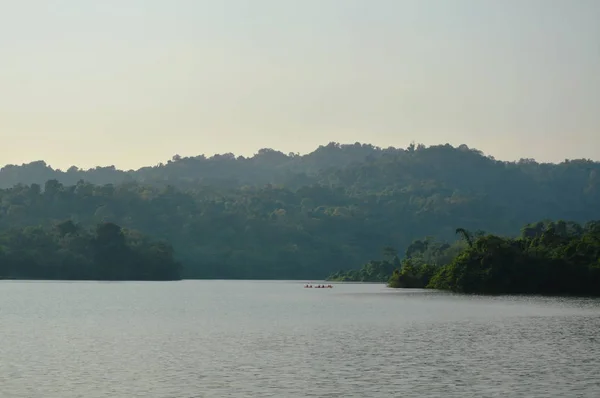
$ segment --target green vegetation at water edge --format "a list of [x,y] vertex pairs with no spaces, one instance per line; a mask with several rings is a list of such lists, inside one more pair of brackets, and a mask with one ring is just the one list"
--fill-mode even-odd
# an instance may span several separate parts
[[[306,155],[286,154],[269,149],[260,150],[254,157],[236,157],[231,154],[183,158],[177,155],[164,164],[126,171],[104,166],[84,171],[74,166],[65,171],[53,169],[42,161],[19,166],[9,164],[0,171],[0,232],[39,226],[45,229],[68,219],[87,229],[106,221],[172,244],[178,261],[184,265],[183,278],[289,279],[321,279],[340,269],[347,269],[380,256],[381,246],[392,246],[404,252],[415,239],[428,235],[440,242],[453,239],[456,225],[472,231],[482,229],[500,236],[515,236],[523,224],[542,219],[568,219],[581,222],[596,218],[600,212],[600,164],[587,160],[574,160],[556,164],[542,164],[529,159],[513,162],[498,161],[464,145],[458,147],[411,145],[406,148],[382,148],[361,144],[343,145],[332,143]],[[384,274],[371,269],[364,278]],[[387,266],[373,263],[373,269]]]
[[[359,269],[353,269],[337,272],[330,275],[326,280],[337,281],[374,282],[388,282],[392,287],[419,288],[426,287],[434,273],[444,265],[449,264],[467,245],[462,241],[458,240],[451,244],[438,242],[434,237],[429,236],[424,239],[415,240],[407,248],[401,260],[397,251],[391,247],[384,247],[383,252],[383,260],[372,260],[368,262]],[[393,275],[395,280],[390,281]]]
[[396,250],[391,247],[387,247],[383,249],[384,260],[372,260],[367,263],[361,268],[357,270],[352,269],[345,271],[339,271],[330,275],[327,279],[329,281],[335,281],[342,282],[346,281],[363,282],[387,282],[394,270],[401,268],[401,263]]
[[14,279],[77,280],[179,280],[181,265],[175,261],[172,247],[166,243],[154,241],[134,231],[123,231],[118,225],[111,223],[101,223],[92,230],[85,229],[70,221],[57,224],[54,228],[30,227],[13,229],[0,233],[0,277]]
[[526,226],[521,237],[513,239],[489,235],[467,240],[469,246],[448,264],[437,272],[428,285],[433,288],[450,290],[467,293],[491,293],[571,295],[600,295],[600,221],[588,222],[583,228],[579,224],[562,222],[530,225]]
[[[452,244],[441,244],[429,238],[415,241],[408,249],[399,267],[395,268],[388,280],[389,287],[404,288],[432,288],[465,293],[488,294],[531,294],[600,296],[600,221],[587,222],[584,226],[573,222],[558,221],[529,224],[524,227],[520,237],[512,238],[483,233],[471,234],[462,228],[456,231],[463,239]],[[337,280],[371,280],[367,278],[351,279],[356,275],[373,275],[371,265],[367,264],[362,270],[335,274]],[[381,269],[389,269],[389,263]],[[379,274],[374,280],[381,280]]]

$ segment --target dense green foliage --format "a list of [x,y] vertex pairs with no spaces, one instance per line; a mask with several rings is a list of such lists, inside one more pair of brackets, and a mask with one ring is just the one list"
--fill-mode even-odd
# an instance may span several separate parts
[[175,261],[172,247],[166,243],[153,241],[133,231],[123,231],[118,225],[111,223],[101,223],[93,230],[84,229],[69,220],[58,224],[53,228],[29,227],[5,231],[0,234],[0,278],[27,279],[96,280],[180,280],[180,264]]
[[409,246],[402,261],[395,257],[396,267],[390,272],[391,262],[387,260],[369,263],[360,270],[334,274],[331,279],[351,281],[381,281],[387,278],[376,272],[370,272],[373,268],[372,264],[387,264],[377,269],[382,272],[387,272],[388,286],[398,288],[431,288],[466,293],[493,294],[516,294],[589,295],[600,296],[600,221],[588,222],[583,226],[573,222],[558,221],[529,224],[522,228],[521,236],[517,238],[502,237],[481,232],[473,234],[462,228],[456,230],[462,239],[452,244],[443,244],[429,238],[415,241]]
[[584,228],[577,224],[560,221],[556,223],[540,223],[526,226],[520,238],[504,238],[493,235],[485,235],[469,241],[468,247],[464,250],[449,264],[441,268],[431,280],[429,286],[433,288],[446,289],[466,293],[556,294],[577,295],[600,295],[600,221],[587,223]]
[[423,288],[427,286],[433,274],[443,266],[449,264],[467,245],[462,241],[457,241],[452,244],[442,243],[430,237],[420,240],[415,240],[408,246],[401,261],[395,249],[388,247],[383,250],[384,260],[372,260],[358,270],[352,269],[338,272],[329,276],[327,280],[338,281],[386,282],[392,287],[415,288]]
[[[440,240],[451,240],[456,224],[470,230],[484,229],[495,234],[512,235],[524,224],[539,219],[571,219],[582,222],[600,215],[600,164],[585,160],[569,161],[559,164],[539,164],[533,161],[507,162],[497,161],[465,146],[454,148],[449,145],[383,149],[361,144],[349,145],[329,144],[303,156],[264,149],[252,158],[236,157],[230,154],[207,157],[183,158],[176,156],[166,164],[129,171],[121,171],[111,167],[83,171],[73,167],[64,172],[52,169],[42,161],[20,166],[6,166],[0,172],[0,231],[31,226],[48,227],[68,218],[88,228],[101,222],[112,222],[170,242],[184,266],[184,277],[215,278],[258,278],[313,279],[326,276],[339,269],[347,269],[376,257],[383,244],[405,250],[416,237],[431,235]],[[382,273],[374,270],[387,265],[374,263],[366,278]]]

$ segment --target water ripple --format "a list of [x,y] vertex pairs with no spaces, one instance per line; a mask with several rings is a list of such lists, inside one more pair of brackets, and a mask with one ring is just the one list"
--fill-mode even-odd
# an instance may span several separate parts
[[433,292],[390,291],[379,285],[339,285],[328,291],[304,291],[298,283],[256,282],[103,283],[27,283],[11,282],[1,283],[0,397],[54,398],[155,397],[165,398],[200,397],[595,397],[600,396],[600,304],[597,300],[511,297],[466,297]]

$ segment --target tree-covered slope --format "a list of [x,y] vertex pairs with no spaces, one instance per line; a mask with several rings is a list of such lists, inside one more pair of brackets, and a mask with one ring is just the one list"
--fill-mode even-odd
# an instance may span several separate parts
[[237,158],[232,155],[175,159],[166,164],[134,171],[120,171],[110,167],[84,171],[73,168],[65,172],[50,169],[42,163],[4,167],[0,175],[0,230],[38,225],[47,226],[69,219],[88,227],[103,222],[112,222],[170,242],[185,267],[184,276],[215,278],[313,278],[324,277],[340,269],[354,268],[377,256],[383,246],[391,246],[403,251],[416,238],[428,235],[450,240],[457,224],[469,230],[484,230],[494,234],[516,235],[521,225],[541,219],[569,219],[580,222],[600,218],[600,163],[582,160],[553,164],[541,164],[528,160],[514,163],[497,161],[465,146],[454,148],[448,145],[439,146],[379,149],[368,145],[346,145],[330,144],[304,156],[288,155],[265,149],[252,158]]
[[120,226],[112,223],[102,223],[93,228],[84,228],[68,220],[47,228],[37,227],[14,228],[0,232],[0,278],[62,280],[176,280],[181,278],[181,265],[175,261],[172,247],[164,242],[154,241],[134,231],[123,231]]

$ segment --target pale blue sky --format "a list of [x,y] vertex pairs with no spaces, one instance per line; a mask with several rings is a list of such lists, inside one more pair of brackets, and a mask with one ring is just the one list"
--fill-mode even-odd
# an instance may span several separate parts
[[109,165],[130,169],[167,160],[176,152],[184,156],[228,152],[250,155],[262,147],[304,153],[330,141],[404,147],[411,142],[467,144],[503,160],[531,157],[548,162],[581,157],[600,159],[600,0],[115,0],[0,0],[0,164],[45,160],[55,167]]

